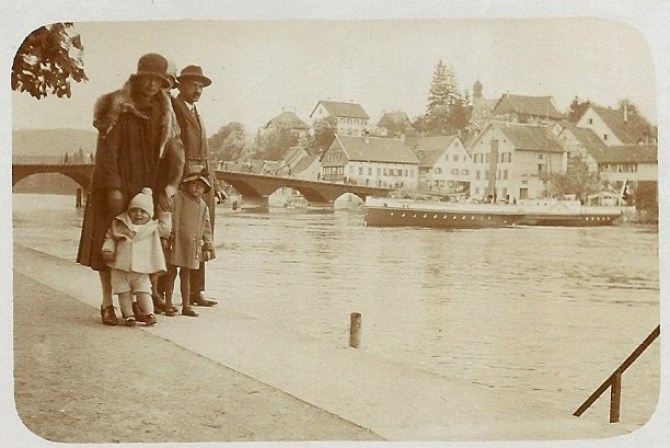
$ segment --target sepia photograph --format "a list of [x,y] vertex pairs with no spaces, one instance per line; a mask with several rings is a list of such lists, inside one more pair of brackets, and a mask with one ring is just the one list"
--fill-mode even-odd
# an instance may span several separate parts
[[178,1],[101,2],[99,10],[78,2],[59,2],[24,16],[19,6],[9,7],[9,27],[4,31],[3,164],[12,176],[3,193],[6,205],[2,259],[6,283],[3,314],[2,439],[9,446],[54,446],[64,444],[186,444],[324,446],[444,445],[661,446],[668,444],[667,371],[660,327],[668,303],[662,286],[667,185],[663,185],[669,97],[666,24],[670,9],[664,2],[600,1],[539,6],[525,0],[500,2],[421,1],[415,5],[375,2],[203,2],[197,6]]

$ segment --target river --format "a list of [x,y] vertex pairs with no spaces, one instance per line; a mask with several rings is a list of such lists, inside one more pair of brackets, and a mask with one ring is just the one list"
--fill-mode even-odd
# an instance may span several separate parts
[[[316,214],[293,209],[271,208],[267,214],[247,214],[219,205],[215,238],[218,258],[208,264],[207,294],[220,300],[220,305],[246,314],[274,326],[280,326],[338,346],[347,346],[350,312],[362,313],[362,350],[438,374],[488,386],[531,393],[556,402],[571,412],[604,380],[659,323],[659,253],[658,230],[646,227],[556,228],[524,227],[455,231],[433,229],[365,228],[362,212],[339,210],[331,214]],[[82,212],[74,208],[74,196],[13,194],[13,242],[75,261]],[[643,423],[653,412],[658,395],[660,372],[658,340],[634,365],[625,378],[623,405]]]

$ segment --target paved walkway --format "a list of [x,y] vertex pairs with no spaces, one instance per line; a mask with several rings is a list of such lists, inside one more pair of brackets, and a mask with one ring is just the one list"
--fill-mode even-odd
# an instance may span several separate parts
[[[602,437],[624,434],[632,430],[623,424],[611,425],[599,418],[577,418],[527,394],[496,390],[446,378],[376,357],[362,350],[334,347],[300,334],[290,333],[220,306],[202,311],[198,319],[160,317],[156,327],[133,329],[141,334],[140,346],[153,346],[165,353],[165,346],[178,347],[168,353],[187,353],[182,365],[206,362],[220,380],[202,382],[202,394],[220,394],[220,383],[235,384],[245,381],[242,390],[275,390],[276,405],[282,407],[297,403],[310,404],[295,412],[296,424],[274,421],[268,428],[258,422],[254,430],[241,435],[220,428],[204,440],[443,440],[471,440],[568,439]],[[15,300],[16,316],[22,310],[24,318],[16,321],[17,328],[45,325],[45,316],[32,320],[22,307],[31,306],[30,301],[46,302],[46,298],[22,297],[32,289],[23,286],[36,281],[49,287],[42,295],[53,291],[53,299],[66,309],[50,325],[65,329],[73,338],[104,342],[109,335],[127,335],[129,329],[106,328],[98,323],[99,289],[97,277],[93,272],[74,263],[14,245]],[[146,373],[146,389],[151,390],[156,387],[151,378],[165,366],[147,357],[136,367]],[[234,394],[234,388],[228,388],[225,401],[239,400],[235,408],[252,407],[257,398],[248,393]],[[103,359],[99,342],[90,353],[77,353],[83,357],[77,361],[93,367]],[[114,357],[114,344],[109,344],[103,349],[106,360]],[[318,413],[320,420],[298,431],[300,419],[308,423]],[[244,418],[267,421],[266,415],[250,413]],[[30,348],[23,347],[17,354],[17,366],[23,353]],[[166,401],[170,407],[178,404]],[[62,356],[70,356],[66,349]]]

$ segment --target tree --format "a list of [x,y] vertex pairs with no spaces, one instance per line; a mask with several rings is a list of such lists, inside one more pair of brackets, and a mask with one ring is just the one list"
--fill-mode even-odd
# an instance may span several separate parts
[[324,151],[332,141],[334,136],[337,132],[337,119],[334,117],[328,117],[324,119],[318,120],[314,123],[313,136],[309,143],[308,148],[310,154],[318,154]]
[[231,122],[218,130],[213,136],[208,139],[208,143],[212,156],[217,160],[222,160],[227,161],[238,160],[241,156],[247,143],[246,131],[243,125],[237,122]]
[[276,161],[280,160],[289,148],[296,146],[298,140],[297,136],[292,134],[289,129],[280,128],[270,129],[257,135],[255,143],[254,154],[254,158],[272,161]]
[[587,163],[579,155],[575,155],[570,162],[570,169],[565,173],[547,173],[547,178],[550,182],[551,193],[560,196],[574,194],[578,198],[585,201],[589,194],[598,192],[602,190],[601,180],[598,174],[589,172]]
[[447,67],[440,59],[435,67],[429,91],[425,116],[419,118],[414,124],[416,128],[429,135],[452,135],[465,128],[468,121],[466,107],[462,95],[458,90],[455,72],[452,67]]
[[70,32],[74,26],[71,22],[48,24],[35,30],[26,37],[14,57],[11,76],[11,86],[14,91],[27,92],[35,98],[40,99],[50,93],[61,97],[71,97],[70,79],[79,82],[88,79],[84,71],[82,57],[83,49],[80,36]]
[[588,101],[584,102],[580,102],[578,97],[575,97],[570,105],[568,113],[567,120],[572,123],[577,123],[582,116],[590,106],[590,102]]

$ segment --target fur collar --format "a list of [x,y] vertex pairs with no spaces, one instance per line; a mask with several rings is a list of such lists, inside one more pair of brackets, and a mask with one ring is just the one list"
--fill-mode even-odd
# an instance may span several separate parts
[[[133,83],[129,79],[121,89],[105,94],[96,101],[94,108],[94,116],[93,125],[99,132],[103,138],[113,129],[122,113],[130,113],[142,119],[148,118],[137,109],[133,96]],[[162,91],[158,94],[161,110],[161,133],[160,156],[162,157],[166,144],[170,138],[176,138],[180,136],[180,131],[172,105],[170,97],[168,93]]]

